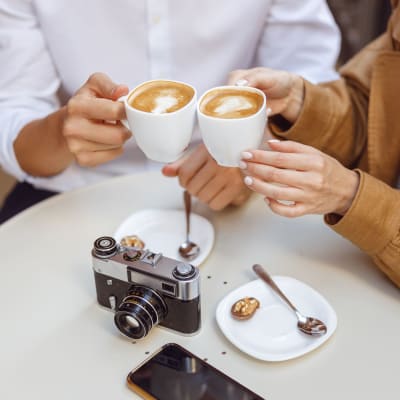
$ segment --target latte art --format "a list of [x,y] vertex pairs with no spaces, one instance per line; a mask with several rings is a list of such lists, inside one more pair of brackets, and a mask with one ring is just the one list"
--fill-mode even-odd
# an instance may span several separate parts
[[182,108],[190,102],[194,96],[194,92],[191,87],[175,82],[163,81],[153,81],[140,86],[130,95],[128,102],[134,108],[148,113],[161,114],[174,112]]
[[242,90],[226,89],[220,89],[210,92],[204,97],[200,106],[200,111],[206,115],[221,118],[244,118],[257,113],[263,104],[263,98],[259,94],[252,92]]

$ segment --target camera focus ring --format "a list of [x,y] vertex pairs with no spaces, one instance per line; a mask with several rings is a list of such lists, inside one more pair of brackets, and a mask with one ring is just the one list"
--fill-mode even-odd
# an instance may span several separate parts
[[127,336],[134,339],[139,339],[144,337],[149,333],[153,326],[155,326],[164,319],[167,314],[167,306],[162,296],[152,289],[141,285],[133,285],[128,292],[126,296],[121,303],[114,317],[115,324],[122,333]]

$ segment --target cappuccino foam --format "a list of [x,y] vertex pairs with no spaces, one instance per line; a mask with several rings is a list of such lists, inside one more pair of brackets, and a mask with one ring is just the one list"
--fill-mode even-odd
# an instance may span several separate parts
[[200,111],[206,115],[221,118],[244,118],[257,113],[262,106],[264,100],[260,94],[243,90],[225,89],[217,89],[210,92],[204,97],[200,106]]
[[190,102],[194,95],[194,90],[189,86],[180,83],[160,80],[146,83],[138,87],[131,95],[128,101],[133,108],[146,112],[157,114],[171,113],[182,108]]

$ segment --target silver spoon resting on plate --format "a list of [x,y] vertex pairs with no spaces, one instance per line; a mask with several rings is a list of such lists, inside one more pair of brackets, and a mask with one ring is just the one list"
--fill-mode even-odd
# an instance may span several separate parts
[[253,267],[254,272],[266,283],[286,302],[296,315],[298,320],[297,326],[300,331],[308,335],[315,336],[321,336],[327,333],[327,328],[325,324],[321,321],[313,317],[307,317],[300,313],[297,309],[280,289],[275,282],[263,267],[256,263]]

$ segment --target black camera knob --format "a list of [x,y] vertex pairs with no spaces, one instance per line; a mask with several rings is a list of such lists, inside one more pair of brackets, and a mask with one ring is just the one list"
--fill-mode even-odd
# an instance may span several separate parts
[[181,280],[185,280],[190,279],[194,276],[195,276],[196,271],[194,267],[190,264],[184,263],[180,263],[174,268],[173,273],[174,277]]
[[111,237],[105,236],[97,239],[94,243],[94,252],[98,257],[103,258],[107,258],[112,256],[116,254],[118,247],[116,240]]

